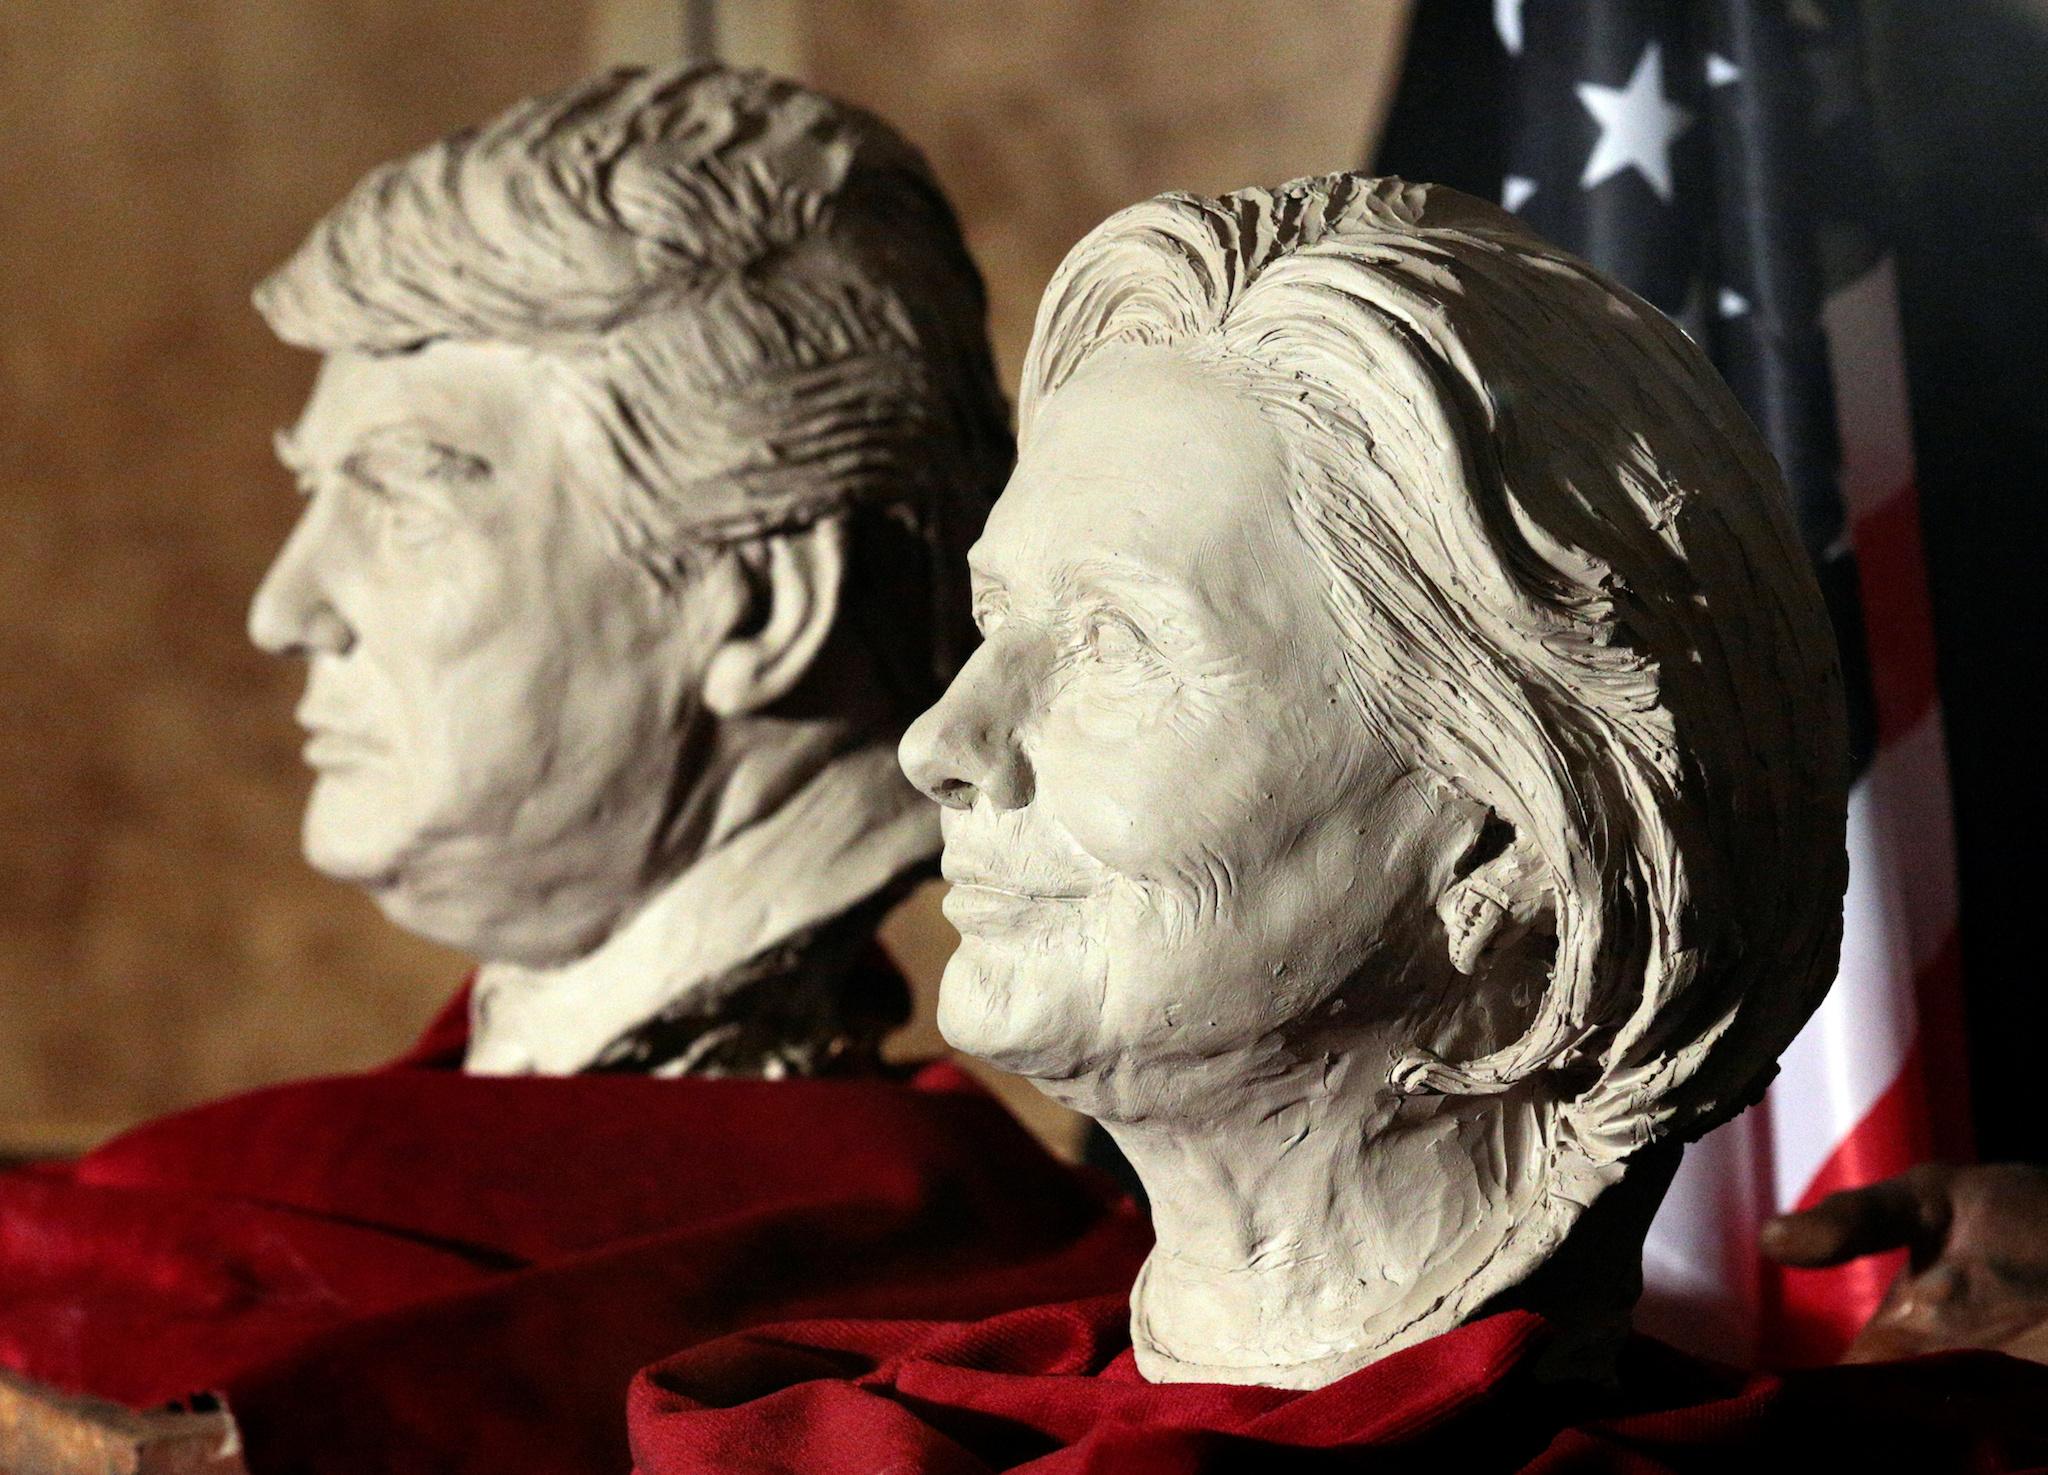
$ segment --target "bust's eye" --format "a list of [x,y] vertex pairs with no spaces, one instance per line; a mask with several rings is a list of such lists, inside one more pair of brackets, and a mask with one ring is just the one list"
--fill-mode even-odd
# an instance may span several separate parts
[[1139,659],[1149,651],[1149,644],[1129,621],[1112,612],[1097,610],[1088,615],[1083,628],[1084,645],[1093,657],[1107,664]]
[[392,495],[385,500],[381,512],[393,533],[402,540],[410,542],[422,541],[434,536],[446,526],[447,518],[443,511],[431,501],[415,496]]
[[366,530],[374,532],[389,551],[399,552],[432,542],[447,533],[453,520],[451,513],[436,497],[413,489],[394,487],[383,482],[352,482],[354,515]]
[[972,607],[972,619],[981,635],[986,638],[994,633],[1002,624],[1006,613],[1000,601],[991,596],[984,596],[975,600]]

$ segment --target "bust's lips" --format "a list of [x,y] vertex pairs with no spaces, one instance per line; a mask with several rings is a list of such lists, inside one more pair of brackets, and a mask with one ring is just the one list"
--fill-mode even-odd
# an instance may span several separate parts
[[1013,855],[1000,859],[980,854],[949,839],[941,858],[941,876],[956,888],[968,888],[1004,895],[1021,900],[1076,900],[1092,894],[1097,889],[1092,879],[1069,867],[1055,867],[1035,863],[1032,857]]
[[948,827],[939,871],[952,887],[942,905],[943,913],[963,935],[1042,926],[1100,890],[1105,877],[1099,866],[1059,833],[1022,834],[1018,816],[1006,816],[1004,823],[990,829],[959,822],[971,816],[958,816]]
[[383,745],[364,735],[332,728],[308,727],[308,738],[302,749],[302,757],[309,766],[316,768],[338,768],[358,765],[375,758],[383,752]]
[[956,888],[984,891],[1023,900],[1076,900],[1091,894],[1087,889],[1072,889],[1050,890],[1026,884],[1002,881],[975,875],[956,877],[949,875],[945,878]]
[[1072,870],[1032,864],[1030,858],[1012,854],[1002,863],[992,863],[985,853],[978,856],[949,841],[941,862],[941,875],[952,885],[942,904],[942,912],[962,935],[993,933],[1045,924],[1048,918],[1092,895],[1096,888]]
[[1061,894],[1022,890],[983,882],[955,881],[941,903],[941,911],[959,932],[966,934],[999,931],[1025,924],[1033,917],[1042,917],[1051,909],[1074,904],[1086,898],[1084,893]]

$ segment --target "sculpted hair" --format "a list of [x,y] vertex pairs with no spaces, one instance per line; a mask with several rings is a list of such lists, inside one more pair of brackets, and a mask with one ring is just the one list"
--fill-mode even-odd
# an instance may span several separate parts
[[[918,152],[872,115],[763,73],[704,66],[659,74],[623,69],[534,101],[372,172],[255,295],[260,312],[286,342],[323,352],[401,353],[440,340],[526,345],[546,356],[564,396],[568,462],[620,551],[668,582],[686,576],[700,550],[852,511],[855,559],[845,618],[873,623],[871,646],[885,662],[916,649],[921,670],[902,670],[910,712],[934,697],[958,662],[966,629],[963,556],[1013,461],[1008,417],[986,341],[984,289],[947,203]],[[931,609],[931,640],[918,641],[918,610]]]
[[1832,637],[1771,456],[1702,353],[1657,311],[1488,205],[1445,189],[1340,173],[1211,199],[1171,194],[1120,212],[1073,249],[1044,298],[1022,380],[1021,425],[1096,353],[1112,343],[1168,347],[1210,366],[1250,394],[1290,447],[1295,521],[1328,574],[1325,599],[1349,646],[1352,691],[1368,726],[1405,736],[1434,776],[1510,825],[1541,852],[1556,916],[1555,956],[1519,1039],[1484,1058],[1446,1061],[1420,1051],[1396,1065],[1395,1084],[1406,1092],[1493,1093],[1546,1073],[1562,1102],[1560,1182],[1597,1185],[1652,1141],[1692,1139],[1756,1099],[1835,974],[1845,881],[1846,731]]

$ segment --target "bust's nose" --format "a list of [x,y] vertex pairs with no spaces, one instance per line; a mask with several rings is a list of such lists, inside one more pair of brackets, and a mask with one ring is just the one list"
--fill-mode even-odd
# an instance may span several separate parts
[[250,605],[248,624],[250,638],[259,648],[276,655],[344,654],[354,645],[354,632],[333,601],[327,586],[332,549],[322,505],[318,499],[309,505],[259,585]]
[[948,808],[967,809],[983,796],[998,810],[1015,810],[1031,803],[1035,785],[1032,767],[1019,741],[1019,726],[1031,703],[1028,658],[1016,643],[999,634],[982,645],[935,704],[910,725],[899,746],[899,762],[910,781],[933,800]]

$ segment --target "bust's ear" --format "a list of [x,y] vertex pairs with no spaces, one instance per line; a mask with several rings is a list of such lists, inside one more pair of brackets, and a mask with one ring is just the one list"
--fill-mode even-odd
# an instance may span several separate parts
[[1451,964],[1461,975],[1476,975],[1489,954],[1506,951],[1530,933],[1555,934],[1554,902],[1543,860],[1510,823],[1490,815],[1438,900],[1437,911],[1444,925]]
[[844,515],[821,518],[802,527],[773,534],[733,550],[751,594],[750,615],[731,632],[709,659],[704,676],[703,701],[714,714],[730,718],[758,712],[786,696],[807,674],[835,624],[843,597],[849,538]]

